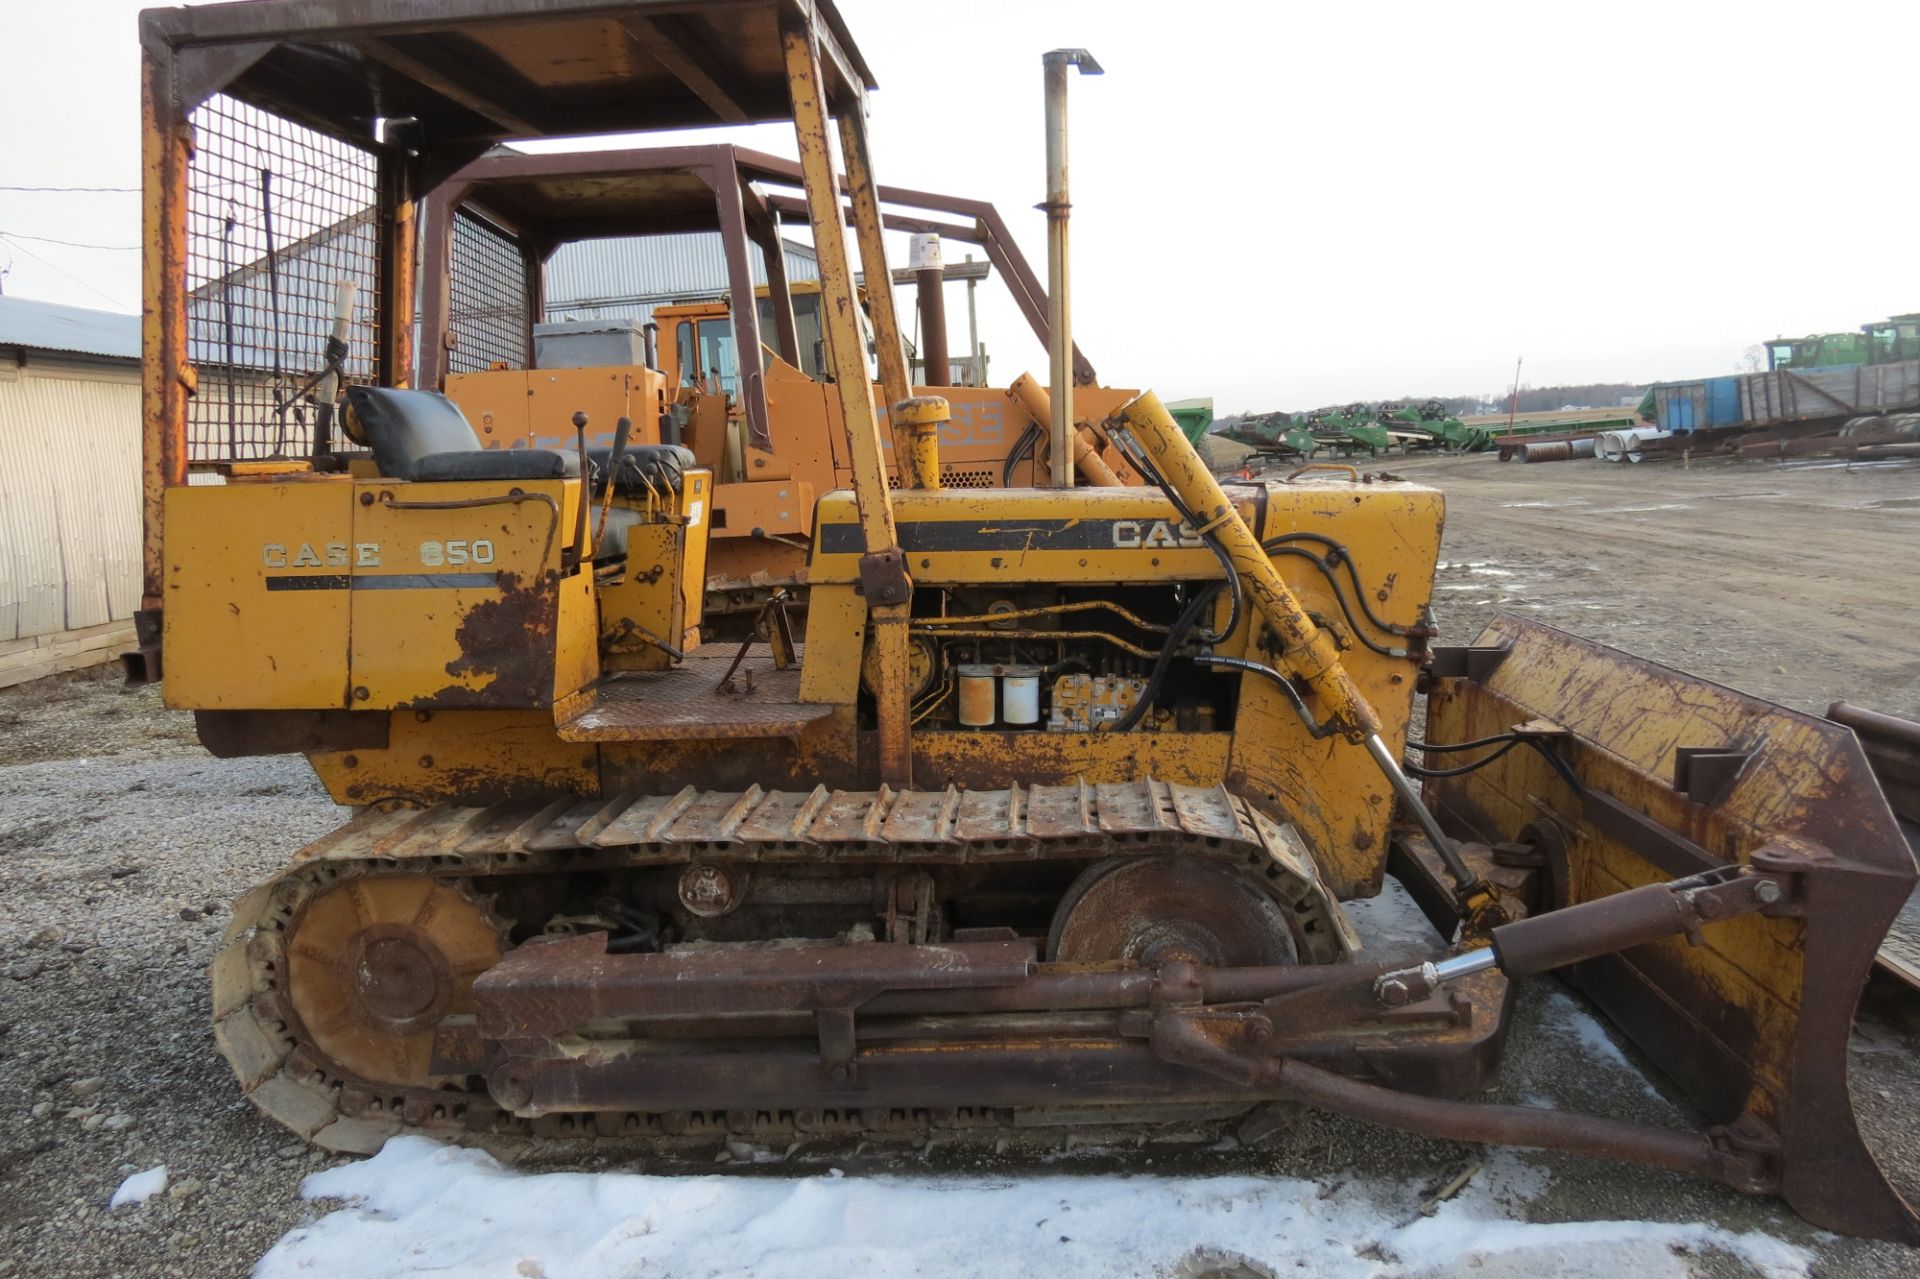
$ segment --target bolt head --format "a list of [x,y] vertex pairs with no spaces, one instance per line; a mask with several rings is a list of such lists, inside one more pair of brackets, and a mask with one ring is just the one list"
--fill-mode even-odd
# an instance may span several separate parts
[[1780,900],[1783,894],[1781,887],[1776,881],[1769,879],[1763,879],[1756,882],[1753,890],[1755,899],[1764,904],[1771,904]]

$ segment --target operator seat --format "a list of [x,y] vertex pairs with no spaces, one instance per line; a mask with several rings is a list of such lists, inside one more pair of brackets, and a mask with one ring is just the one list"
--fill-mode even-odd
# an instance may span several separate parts
[[347,390],[347,434],[369,445],[382,476],[396,480],[424,482],[526,480],[578,477],[578,454],[549,449],[485,449],[458,407],[444,395],[427,391],[350,385]]
[[[391,479],[424,482],[529,480],[578,477],[581,465],[578,453],[549,449],[485,449],[458,407],[442,394],[419,390],[349,386],[347,434],[369,445],[381,474]],[[616,495],[625,497],[681,491],[684,469],[695,464],[693,452],[678,445],[642,445],[628,448],[612,481]],[[607,513],[604,529],[593,550],[596,562],[626,556],[629,530],[642,517],[635,509],[616,507]],[[596,500],[605,494],[612,449],[588,450],[591,495]]]

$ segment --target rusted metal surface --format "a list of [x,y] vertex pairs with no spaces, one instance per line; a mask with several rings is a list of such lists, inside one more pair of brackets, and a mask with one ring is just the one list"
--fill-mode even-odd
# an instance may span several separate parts
[[[1547,869],[1561,905],[1600,898],[1671,877],[1669,867],[1681,863],[1748,864],[1795,878],[1804,913],[1754,915],[1716,925],[1697,948],[1671,939],[1578,964],[1566,971],[1716,1122],[1751,1122],[1778,1133],[1782,1195],[1807,1219],[1853,1233],[1920,1239],[1912,1212],[1886,1181],[1859,1136],[1846,1088],[1847,1042],[1853,1010],[1890,922],[1913,887],[1916,867],[1857,744],[1843,727],[1760,701],[1523,619],[1501,616],[1478,639],[1478,646],[1510,645],[1508,659],[1481,680],[1441,679],[1430,692],[1426,741],[1470,741],[1542,719],[1568,730],[1556,747],[1582,790],[1578,794],[1533,751],[1516,751],[1472,774],[1427,782],[1428,797],[1453,828],[1489,844],[1516,839],[1523,827],[1543,821],[1564,835],[1560,863]],[[1693,799],[1676,785],[1679,747],[1751,756],[1712,804]]]
[[1828,709],[1827,718],[1852,729],[1858,738],[1882,790],[1896,814],[1908,821],[1920,823],[1920,723],[1842,702],[1835,702]]
[[920,316],[922,351],[922,384],[936,387],[950,385],[952,378],[945,307],[944,272],[937,259],[938,241],[935,237],[936,265],[915,271],[916,293]]
[[519,574],[502,571],[497,576],[498,597],[482,600],[467,611],[454,632],[460,655],[445,665],[446,674],[457,681],[429,696],[414,699],[407,704],[414,708],[515,708],[551,706],[554,693],[553,653],[557,635],[559,574],[550,571],[525,584]]
[[[493,1096],[516,1111],[703,1107],[729,1096],[752,1096],[762,1106],[807,1107],[1015,1104],[1159,1097],[1187,1101],[1222,1095],[1202,1078],[1167,1071],[1161,1031],[1167,1018],[1203,1017],[1217,1044],[1257,1071],[1261,1053],[1279,1050],[1355,1070],[1351,1037],[1365,1036],[1367,1070],[1417,1088],[1456,1090],[1484,1081],[1502,1025],[1505,985],[1493,977],[1465,996],[1389,1011],[1347,992],[1365,990],[1374,968],[1278,966],[1217,970],[1171,961],[1152,967],[1035,967],[1033,946],[1026,941],[900,946],[816,943],[662,955],[607,955],[602,935],[523,947],[477,984],[478,1030],[504,1054],[488,1072]],[[1279,992],[1262,1009],[1244,1004],[1202,1006],[1207,999]],[[656,1050],[663,1039],[680,1044],[670,1056]]]
[[[491,142],[519,136],[567,136],[709,125],[718,122],[712,88],[678,50],[726,49],[728,93],[747,122],[785,119],[778,24],[789,8],[773,1],[699,0],[647,5],[642,15],[596,0],[450,0],[427,11],[377,0],[267,0],[228,11],[152,10],[144,17],[143,34],[178,48],[265,45],[273,53],[242,69],[229,90],[285,115],[414,117],[430,139],[472,140],[475,156]],[[829,0],[818,0],[802,11],[826,72],[822,89],[836,109],[857,109],[874,80]],[[671,40],[656,43],[650,30],[635,31],[622,23],[638,16],[671,26]],[[655,44],[663,56],[634,56],[640,43]]]
[[389,738],[389,715],[375,712],[329,711],[194,711],[197,737],[216,759],[332,750],[385,749]]
[[[1224,792],[1150,785],[945,794],[683,794],[460,810],[371,812],[309,849],[293,871],[242,900],[215,969],[217,1033],[250,1095],[269,1113],[328,1146],[361,1149],[406,1126],[449,1135],[869,1131],[1010,1122],[1022,1107],[1143,1102],[1191,1104],[1289,1099],[1431,1136],[1551,1148],[1687,1171],[1836,1215],[1805,1182],[1848,1163],[1812,1156],[1813,1174],[1792,1165],[1795,1116],[1746,1107],[1703,1133],[1660,1131],[1564,1113],[1443,1101],[1486,1084],[1505,1035],[1512,983],[1494,970],[1388,1008],[1373,994],[1381,964],[1196,966],[1178,937],[1152,963],[1046,964],[1034,939],[1011,936],[923,944],[779,942],[613,954],[602,933],[530,943],[510,953],[475,982],[471,1015],[442,998],[438,972],[486,941],[479,926],[461,934],[407,896],[436,883],[406,868],[501,884],[563,864],[566,877],[662,858],[728,873],[757,860],[756,877],[797,856],[810,864],[891,863],[929,856],[961,864],[1044,855],[1094,858],[1122,847],[1154,859],[1179,849],[1225,868],[1260,818]],[[1827,860],[1795,845],[1754,851],[1754,871],[1705,885],[1692,916],[1628,909],[1631,925],[1578,926],[1587,915],[1617,917],[1614,907],[1540,920],[1536,967],[1695,922],[1712,945],[1753,905],[1811,914],[1846,908]],[[314,1011],[287,1016],[286,954],[342,952],[299,926],[367,887],[397,895],[373,912],[334,907],[358,948],[349,1000],[358,1022],[404,1029],[407,1055],[350,1069],[304,1028]],[[1845,1229],[1889,1235],[1899,1226],[1867,1201],[1839,1214]],[[1772,903],[1753,897],[1758,883],[1795,886]],[[383,1089],[377,1071],[414,1073]],[[1269,875],[1283,859],[1260,848]]]
[[664,671],[625,672],[604,679],[595,687],[591,704],[556,727],[561,739],[571,741],[687,740],[709,738],[796,737],[809,725],[832,713],[831,706],[801,702],[799,666],[781,670],[767,654],[745,657],[721,690],[722,677],[736,657],[736,645],[706,644],[688,654],[685,661]]
[[1513,977],[1542,972],[1678,935],[1698,933],[1707,923],[1769,909],[1782,915],[1800,907],[1788,901],[1789,887],[1780,877],[1743,873],[1711,883],[1650,884],[1495,927],[1490,936],[1502,970]]
[[[301,852],[290,871],[238,901],[226,945],[214,963],[216,1033],[249,1096],[273,1117],[329,1148],[365,1150],[405,1124],[450,1134],[536,1131],[479,1093],[444,1087],[388,1087],[344,1069],[309,1039],[298,1018],[288,1016],[285,955],[300,940],[289,930],[315,898],[362,879],[429,872],[445,883],[488,877],[494,885],[545,872],[557,882],[627,868],[698,861],[732,870],[744,863],[815,862],[885,866],[917,858],[935,864],[1026,864],[1048,857],[1090,862],[1119,846],[1140,857],[1179,855],[1215,859],[1283,880],[1307,863],[1296,839],[1222,791],[1144,783],[964,794],[849,793],[628,796],[599,800],[368,812]],[[1070,973],[1031,992],[1042,999],[1111,979],[1099,999],[1135,1006],[1146,989],[1135,976]],[[1197,987],[1219,996],[1250,997],[1296,987],[1301,969],[1289,966],[1265,977],[1228,973]],[[443,1026],[427,1069],[452,1070],[474,1060],[476,1034],[455,1009]],[[731,1122],[707,1111],[660,1113],[627,1111],[621,1123],[652,1133],[710,1130]],[[858,1113],[823,1120],[803,1106],[747,1130],[896,1126]],[[1141,1083],[1117,1090],[1141,1101],[1179,1094],[1177,1075],[1138,1051]],[[1053,1068],[1039,1063],[1026,1077],[1076,1079],[1089,1088],[1105,1077],[1102,1055],[1070,1056]],[[1331,910],[1331,902],[1313,882],[1295,880],[1287,891],[1309,912]],[[1338,958],[1352,941],[1323,915],[1313,934],[1332,943],[1318,957]],[[897,1058],[913,1089],[924,1089],[927,1054],[915,1052]],[[994,1082],[983,1091],[1030,1094],[1022,1104],[1046,1100],[1040,1084]],[[710,1097],[743,1078],[718,1066],[698,1082]],[[900,1123],[995,1122],[976,1109],[972,1120],[946,1120],[913,1110]],[[957,1058],[940,1058],[952,1066],[944,1096],[969,1075]],[[565,1121],[564,1131],[595,1131],[591,1115]],[[925,992],[931,1000],[985,992],[949,990]],[[863,956],[896,948],[867,944]],[[540,854],[565,852],[565,866]]]
[[432,1077],[429,1061],[435,1027],[446,1017],[472,1012],[470,993],[475,978],[497,964],[506,944],[504,928],[467,889],[415,874],[350,878],[305,900],[289,923],[289,934],[298,940],[286,950],[286,1009],[314,1048],[364,1080],[404,1086],[427,1084]]
[[[1890,807],[1901,820],[1910,845],[1920,851],[1920,723],[1838,701],[1828,708],[1827,718],[1853,729]],[[1920,891],[1915,892],[1897,917],[1877,955],[1880,969],[1915,989],[1920,989]]]
[[769,1016],[850,1010],[885,992],[1006,986],[1025,978],[1034,960],[1032,945],[1018,941],[910,946],[874,944],[746,947],[631,956],[607,956],[603,934],[525,944],[487,973],[479,984],[477,1022],[483,1037],[505,1041],[553,1038],[599,1018],[661,1019]]
[[183,111],[175,103],[172,60],[164,46],[143,38],[141,109],[141,156],[143,175],[143,240],[142,393],[144,538],[143,543],[143,610],[159,610],[164,592],[161,511],[165,488],[187,482],[186,405],[191,371],[187,361],[186,317],[187,179],[191,142]]
[[1281,903],[1259,890],[1257,883],[1217,865],[1192,859],[1116,860],[1089,867],[1062,900],[1048,944],[1048,958],[1061,962],[1092,963],[1119,961],[1150,965],[1176,960],[1213,967],[1264,967],[1294,962],[1295,954],[1288,914]]
[[1763,1146],[1747,1151],[1731,1133],[1672,1131],[1532,1107],[1497,1105],[1418,1096],[1352,1079],[1301,1061],[1282,1059],[1251,1063],[1224,1050],[1193,1021],[1169,1018],[1160,1023],[1162,1055],[1245,1083],[1250,1087],[1339,1114],[1430,1137],[1568,1151],[1594,1157],[1649,1165],[1709,1177],[1750,1193],[1768,1193],[1777,1187]]

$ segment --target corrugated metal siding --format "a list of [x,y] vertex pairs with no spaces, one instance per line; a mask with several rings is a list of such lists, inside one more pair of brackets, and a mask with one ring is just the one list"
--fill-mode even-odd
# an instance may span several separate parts
[[[589,240],[562,245],[547,262],[545,286],[550,319],[628,317],[646,321],[654,306],[693,296],[711,296],[726,292],[728,276],[721,239],[717,232],[694,232],[681,234]],[[818,279],[818,265],[808,247],[783,241],[789,281]],[[767,282],[758,247],[748,251],[756,286]]]
[[130,618],[139,603],[140,503],[140,393],[138,368],[86,367],[43,363],[0,376],[0,641],[34,637]]

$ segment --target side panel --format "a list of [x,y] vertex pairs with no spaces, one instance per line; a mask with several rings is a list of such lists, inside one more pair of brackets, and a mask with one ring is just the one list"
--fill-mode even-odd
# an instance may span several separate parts
[[[917,585],[964,585],[1015,583],[1162,583],[1169,579],[1219,580],[1220,564],[1196,534],[1181,528],[1168,503],[1156,490],[1077,489],[1068,500],[1052,490],[901,490],[894,498],[899,537]],[[812,582],[856,582],[862,543],[852,494],[836,491],[819,502],[814,556],[808,574]]]
[[633,418],[632,444],[659,444],[659,416],[663,406],[660,375],[638,366],[628,367],[534,370],[527,375],[529,388],[527,437],[530,446],[570,450],[575,447],[575,431],[571,423],[575,412],[585,412],[590,420],[586,439],[589,447],[610,447],[618,418],[623,415]]
[[415,710],[393,713],[386,748],[310,753],[308,760],[335,803],[354,806],[393,799],[424,808],[445,801],[482,804],[515,800],[543,801],[562,794],[594,795],[599,787],[598,750],[591,744],[566,743],[556,738],[550,711]]
[[755,532],[804,539],[811,535],[815,491],[812,484],[796,480],[771,480],[725,485],[718,490],[714,502],[714,536],[722,539],[757,538]]
[[[1313,740],[1285,695],[1268,680],[1242,679],[1230,781],[1248,799],[1282,812],[1294,822],[1318,858],[1324,880],[1340,899],[1372,896],[1380,890],[1394,805],[1391,788],[1365,750],[1338,738]],[[1319,484],[1308,486],[1269,485],[1262,542],[1297,534],[1335,539],[1351,554],[1367,608],[1382,622],[1411,627],[1421,622],[1431,598],[1443,522],[1444,500],[1439,492],[1410,486]],[[1273,562],[1305,608],[1336,636],[1342,663],[1380,718],[1383,739],[1396,754],[1403,753],[1419,665],[1417,656],[1393,657],[1372,651],[1360,635],[1387,649],[1407,649],[1414,641],[1374,629],[1355,599],[1354,577],[1338,566],[1331,582],[1306,556],[1325,553],[1325,542],[1298,540],[1279,543],[1292,550],[1272,552]]]
[[490,448],[509,448],[524,444],[528,438],[529,373],[525,370],[513,369],[449,375],[445,378],[446,393],[460,408],[483,445]]
[[[559,652],[559,556],[573,535],[572,505],[580,486],[560,481],[520,482],[529,500],[513,500],[505,488],[471,483],[407,484],[374,480],[355,483],[352,585],[352,694],[355,707],[543,707],[577,687],[573,661],[555,686]],[[585,618],[577,629],[591,639],[597,629]],[[433,504],[489,502],[443,510]]]
[[663,381],[660,375],[637,365],[596,368],[540,370],[504,370],[448,375],[445,393],[459,406],[486,448],[534,447],[573,450],[576,436],[570,420],[575,412],[588,413],[588,446],[610,447],[618,417],[628,415],[634,421],[633,444],[658,444]]
[[184,709],[260,709],[348,707],[349,592],[345,589],[355,551],[352,534],[354,486],[343,477],[332,480],[171,487],[165,491],[164,695],[167,706]]

